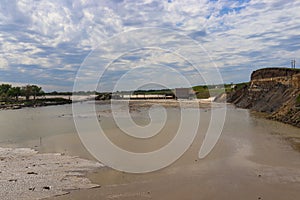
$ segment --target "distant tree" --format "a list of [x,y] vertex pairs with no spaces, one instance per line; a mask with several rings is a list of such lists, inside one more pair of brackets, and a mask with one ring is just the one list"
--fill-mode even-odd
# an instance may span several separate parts
[[0,87],[0,94],[7,94],[7,93],[11,87],[11,85],[9,84],[1,84]]
[[15,97],[16,101],[20,100],[19,99],[20,94],[21,96],[21,88],[19,87],[11,87],[8,92],[8,95],[12,97]]
[[29,100],[31,95],[32,95],[32,89],[30,85],[25,85],[27,86],[23,86],[21,89],[21,93],[24,97],[25,95],[26,100],[28,101]]
[[1,84],[0,87],[0,98],[5,101],[7,100],[8,96],[8,92],[11,87],[11,85],[9,84]]
[[30,96],[33,96],[35,100],[37,95],[38,96],[44,94],[44,92],[41,87],[40,87],[36,85],[28,85],[21,87],[13,87],[9,84],[0,84],[0,100],[9,101],[7,100],[12,99],[13,96],[17,102],[19,100],[19,96],[25,96],[27,101],[28,100],[30,99]]
[[32,94],[34,98],[35,101],[37,95],[38,97],[42,92],[42,88],[35,85],[31,85],[31,88]]
[[21,88],[21,94],[26,97],[26,100],[29,100],[31,95],[32,96],[33,96],[35,101],[36,97],[37,96],[38,96],[44,93],[42,90],[42,88],[35,85],[27,85]]

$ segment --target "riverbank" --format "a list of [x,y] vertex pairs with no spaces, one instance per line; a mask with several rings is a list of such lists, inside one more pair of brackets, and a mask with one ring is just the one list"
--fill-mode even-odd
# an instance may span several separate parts
[[93,100],[95,99],[96,95],[50,95],[46,95],[44,96],[39,96],[34,99],[32,98],[28,100],[24,100],[26,99],[19,97],[21,98],[17,101],[13,101],[13,100],[0,102],[0,110],[11,109],[19,109],[27,107],[37,107],[52,106],[68,104],[86,101]]
[[0,199],[5,200],[20,199],[24,200],[41,199],[53,196],[68,194],[71,190],[87,188],[95,188],[100,186],[96,184],[92,184],[91,181],[84,176],[85,172],[95,170],[103,166],[100,164],[95,162],[82,159],[75,157],[58,154],[49,153],[45,154],[40,154],[35,150],[28,148],[0,148]]
[[[227,102],[235,104],[237,107],[242,108],[250,109],[254,111],[263,112],[268,114],[267,118],[285,123],[298,127],[300,127],[300,69],[280,68],[266,68],[255,71],[251,74],[251,79],[249,84],[246,84],[242,87],[226,94]],[[225,97],[221,95],[217,99],[221,100]]]
[[73,101],[68,99],[62,98],[42,98],[44,99],[26,100],[14,101],[6,102],[2,102],[0,105],[0,110],[9,109],[19,109],[27,107],[35,107],[50,106],[67,104],[71,104],[72,102]]

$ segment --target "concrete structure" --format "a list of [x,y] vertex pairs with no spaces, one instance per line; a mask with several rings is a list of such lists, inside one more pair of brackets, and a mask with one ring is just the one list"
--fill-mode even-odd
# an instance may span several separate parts
[[175,88],[175,95],[176,99],[189,99],[193,98],[194,92],[192,88]]

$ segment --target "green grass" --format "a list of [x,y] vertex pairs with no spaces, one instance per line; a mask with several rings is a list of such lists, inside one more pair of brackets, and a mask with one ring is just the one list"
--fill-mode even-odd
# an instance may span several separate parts
[[[216,96],[220,94],[225,92],[228,88],[227,89],[225,84],[224,87],[226,88],[222,88],[222,86],[217,86],[221,88],[213,88],[213,86],[209,87],[205,86],[194,86],[193,89],[195,93],[197,98],[200,99],[205,99],[211,97]],[[230,86],[226,86],[230,88],[231,84]]]

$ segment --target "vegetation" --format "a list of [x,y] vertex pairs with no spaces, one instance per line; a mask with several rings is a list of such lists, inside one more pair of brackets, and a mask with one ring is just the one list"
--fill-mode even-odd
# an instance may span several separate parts
[[243,82],[245,83],[240,83],[236,84],[236,89],[238,90],[244,87],[249,85],[249,82]]
[[213,96],[217,96],[224,92],[228,93],[233,91],[234,90],[238,90],[250,84],[248,83],[250,82],[243,82],[245,83],[231,84],[218,85],[210,86],[194,86],[193,89],[195,93],[197,98],[200,99],[208,98]]
[[[28,85],[21,87],[12,87],[12,85],[8,84],[1,84],[0,87],[0,109],[18,109],[24,107],[34,107],[38,106],[57,105],[69,103],[73,102],[72,101],[67,99],[61,98],[37,98],[35,97],[43,95],[45,94],[42,89],[41,87],[34,85]],[[19,98],[22,97],[24,98]]]
[[95,95],[95,94],[97,95],[102,94],[95,91],[83,91],[67,92],[62,92],[52,91],[54,92],[45,93],[45,95],[53,96],[62,95],[68,96],[77,95]]
[[207,86],[195,86],[192,88],[195,93],[196,97],[199,99],[209,98],[210,96],[209,90],[210,91]]
[[22,96],[24,96],[27,101],[29,100],[31,96],[32,96],[34,100],[35,100],[37,96],[43,95],[44,93],[42,90],[42,88],[35,85],[28,85],[21,87],[12,87],[12,85],[8,84],[1,84],[0,87],[0,100],[6,102],[19,101],[19,97]]
[[50,105],[59,105],[68,103],[72,103],[72,100],[70,100],[62,98],[48,98],[46,99],[38,99],[31,101],[24,101],[23,105],[26,107],[45,106]]
[[8,96],[15,97],[15,100],[18,101],[19,100],[19,96],[21,95],[23,91],[22,91],[21,87],[11,87],[8,92]]

